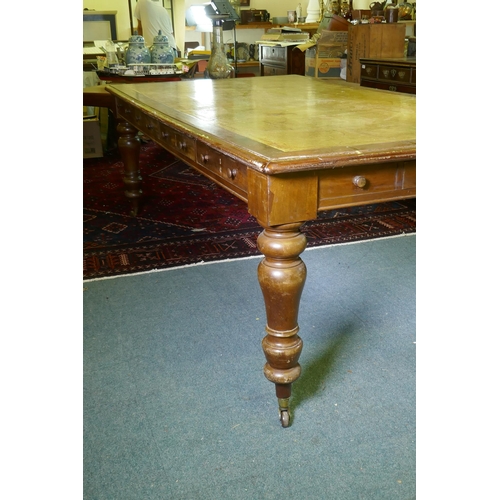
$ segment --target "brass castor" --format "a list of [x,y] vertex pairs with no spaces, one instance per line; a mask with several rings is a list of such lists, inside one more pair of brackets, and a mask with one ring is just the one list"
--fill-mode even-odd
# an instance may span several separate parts
[[283,427],[285,428],[289,426],[290,422],[290,415],[288,410],[280,410],[280,420],[282,427]]
[[289,400],[289,398],[278,398],[279,408],[279,416],[282,427],[287,428],[290,424]]

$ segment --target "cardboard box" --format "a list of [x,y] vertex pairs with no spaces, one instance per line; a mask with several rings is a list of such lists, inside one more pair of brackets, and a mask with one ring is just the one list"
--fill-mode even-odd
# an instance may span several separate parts
[[360,83],[360,75],[361,71],[360,58],[395,58],[404,57],[406,24],[404,23],[370,23],[368,24],[359,24],[349,26],[348,37],[348,51],[346,81],[354,83]]
[[340,78],[341,64],[341,58],[347,49],[348,33],[341,31],[331,31],[323,30],[320,37],[317,42],[316,46],[307,49],[305,57],[305,75],[317,78]]
[[101,133],[99,120],[94,116],[92,117],[84,118],[83,123],[83,158],[97,158],[103,156],[103,150],[101,138]]
[[305,71],[305,75],[317,78],[340,78],[341,66],[341,58],[325,58],[307,57],[307,52],[305,62],[306,66]]

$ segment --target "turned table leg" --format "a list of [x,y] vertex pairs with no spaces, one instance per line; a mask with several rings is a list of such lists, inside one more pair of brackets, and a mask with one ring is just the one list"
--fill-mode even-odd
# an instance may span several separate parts
[[265,255],[258,267],[258,278],[263,293],[267,315],[266,336],[262,342],[263,349],[267,362],[264,367],[264,373],[267,379],[275,384],[278,401],[280,421],[283,427],[287,427],[290,422],[289,399],[291,395],[292,383],[299,377],[301,369],[298,361],[302,348],[302,341],[298,335],[298,314],[301,295],[306,278],[306,267],[299,255],[305,250],[307,244],[305,235],[299,231],[302,223],[296,223],[265,228],[258,238],[258,248]]
[[139,201],[142,195],[142,180],[139,169],[140,141],[137,135],[137,130],[127,122],[120,120],[117,124],[117,131],[119,135],[118,145],[122,160],[124,162],[125,172],[123,179],[125,186],[125,195],[131,202],[131,216],[137,216],[139,208]]

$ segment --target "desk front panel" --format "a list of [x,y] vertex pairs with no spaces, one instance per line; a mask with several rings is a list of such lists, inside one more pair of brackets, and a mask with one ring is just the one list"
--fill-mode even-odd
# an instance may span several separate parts
[[319,172],[319,193],[318,210],[325,210],[347,206],[356,206],[371,203],[401,199],[405,199],[416,196],[416,162],[411,160],[406,162],[392,162],[361,166],[354,166],[329,170],[323,170]]

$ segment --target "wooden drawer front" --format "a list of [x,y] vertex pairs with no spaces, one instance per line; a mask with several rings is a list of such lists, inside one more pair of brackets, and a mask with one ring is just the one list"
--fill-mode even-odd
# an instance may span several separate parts
[[411,69],[407,67],[400,67],[388,66],[380,65],[378,73],[378,77],[380,80],[389,81],[397,83],[409,83],[411,79]]
[[262,51],[261,54],[261,63],[271,62],[275,65],[281,65],[286,68],[287,54],[287,47],[261,46]]
[[150,137],[175,155],[193,160],[195,160],[196,154],[196,139],[181,134],[171,127],[159,122],[158,125],[158,129],[156,136],[150,135]]
[[176,155],[194,160],[196,156],[196,141],[195,139],[181,134],[171,127],[162,123],[159,123],[159,131],[157,137],[157,142]]
[[142,129],[143,123],[143,113],[135,109],[130,105],[121,101],[119,101],[117,105],[117,110],[120,115],[129,123],[133,126],[139,129]]
[[133,108],[125,103],[119,103],[118,110],[120,114],[124,117],[126,121],[152,139],[156,141],[174,154],[179,156],[195,160],[195,139],[183,135],[177,132],[172,128],[161,123],[156,119],[139,110]]
[[261,75],[264,76],[272,76],[285,75],[288,73],[287,72],[286,68],[280,67],[271,66],[263,65]]
[[241,164],[234,159],[227,156],[199,141],[197,147],[197,164],[212,173],[216,174],[217,178],[224,180],[224,184],[228,183],[242,189],[245,193],[247,189],[247,170],[246,166]]
[[416,85],[416,68],[412,68],[411,83],[415,85]]
[[186,157],[194,161],[196,157],[196,140],[190,137],[174,132],[173,143],[173,153],[182,156]]
[[374,64],[362,64],[361,67],[361,76],[374,79],[378,78],[378,65]]
[[334,206],[351,206],[358,203],[377,202],[399,199],[416,195],[416,161],[407,161],[374,165],[350,167],[321,171],[319,175],[319,192],[320,196],[319,209],[327,209]]

